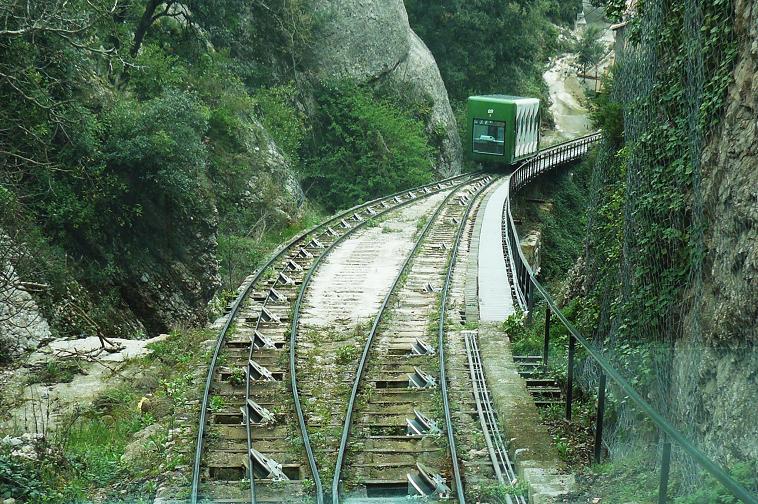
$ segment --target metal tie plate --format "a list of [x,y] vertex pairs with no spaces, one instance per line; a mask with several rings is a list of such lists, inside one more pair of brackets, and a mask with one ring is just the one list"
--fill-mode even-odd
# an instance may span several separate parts
[[258,425],[266,425],[274,422],[275,418],[274,414],[251,399],[248,399],[245,406],[241,407],[240,410],[243,416],[243,425],[245,425],[249,419],[251,424]]
[[304,248],[301,247],[297,253],[297,257],[309,259],[313,258],[313,256],[309,251]]
[[301,266],[291,259],[289,259],[286,263],[285,268],[290,271],[294,271],[299,272],[303,271],[303,268]]
[[295,281],[284,273],[285,272],[280,272],[278,279],[279,282],[284,285],[294,285]]
[[257,330],[256,329],[250,337],[252,345],[254,349],[275,349],[276,347],[272,341]]
[[418,411],[419,410],[414,409],[415,418],[407,419],[407,436],[440,436],[442,432],[437,423],[433,420]]
[[325,248],[325,246],[315,237],[309,242],[308,247],[316,249]]
[[411,354],[421,356],[430,355],[434,355],[435,351],[433,347],[429,344],[417,338],[416,337],[415,343],[411,345]]
[[249,360],[247,370],[248,375],[248,379],[254,381],[276,381],[272,374],[267,368],[260,365],[253,360]]
[[249,463],[252,463],[252,470],[254,477],[261,479],[270,479],[274,481],[285,481],[289,479],[282,470],[282,465],[252,448],[251,447],[249,457]]
[[268,296],[273,300],[277,302],[281,302],[282,303],[287,301],[288,300],[286,296],[277,291],[277,290],[273,287],[269,289],[269,293]]
[[446,483],[446,479],[438,473],[434,473],[421,463],[416,463],[417,472],[407,474],[409,485],[409,495],[431,496],[435,496],[440,499],[450,499],[451,488]]
[[261,320],[265,322],[269,322],[278,324],[281,323],[280,317],[272,313],[265,307],[263,307],[259,316]]
[[422,371],[417,367],[414,366],[414,373],[408,375],[409,381],[409,388],[423,389],[432,388],[436,388],[437,384],[436,379],[430,375]]

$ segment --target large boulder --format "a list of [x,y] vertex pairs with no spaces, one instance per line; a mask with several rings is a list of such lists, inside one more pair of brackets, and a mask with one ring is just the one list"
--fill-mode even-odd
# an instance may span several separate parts
[[314,7],[317,17],[321,20],[315,37],[310,60],[311,72],[319,79],[326,81],[337,79],[350,79],[358,83],[401,84],[418,98],[429,100],[432,105],[432,112],[427,123],[427,129],[438,142],[437,171],[444,175],[458,173],[461,167],[462,151],[454,115],[451,108],[445,86],[434,58],[424,43],[410,28],[406,11],[402,0],[315,0]]
[[362,82],[368,82],[391,72],[402,61],[406,58],[410,50],[410,27],[403,0],[315,0],[313,7],[320,20],[314,42],[311,63],[316,74],[323,79],[347,78]]
[[447,176],[459,173],[462,161],[462,149],[456,121],[449,102],[446,89],[436,62],[432,54],[425,44],[416,33],[409,30],[410,48],[407,55],[389,75],[390,79],[396,82],[406,84],[420,98],[432,98],[432,113],[427,127],[439,144],[439,150],[437,168],[440,173]]

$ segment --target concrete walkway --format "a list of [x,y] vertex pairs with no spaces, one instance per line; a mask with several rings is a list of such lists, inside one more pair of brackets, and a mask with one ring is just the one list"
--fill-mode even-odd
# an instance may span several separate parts
[[515,311],[505,263],[502,239],[502,216],[503,206],[508,195],[509,185],[509,177],[505,177],[486,203],[479,239],[478,262],[478,284],[479,316],[481,322],[498,322],[506,320]]

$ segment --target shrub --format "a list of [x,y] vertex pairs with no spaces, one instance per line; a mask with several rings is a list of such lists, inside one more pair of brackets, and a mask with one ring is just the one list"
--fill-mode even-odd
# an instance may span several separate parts
[[423,123],[413,118],[411,112],[401,110],[387,99],[382,99],[367,89],[349,83],[321,88],[316,95],[319,112],[316,117],[316,129],[313,142],[309,144],[304,169],[304,185],[312,196],[330,210],[347,207],[357,202],[429,182],[432,178],[432,150],[428,143]]

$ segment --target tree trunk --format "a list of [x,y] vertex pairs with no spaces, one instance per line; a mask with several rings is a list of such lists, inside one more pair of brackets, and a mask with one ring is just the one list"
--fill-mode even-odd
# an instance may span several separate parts
[[138,53],[148,29],[152,25],[156,18],[154,17],[155,11],[162,2],[162,0],[149,0],[147,5],[134,34],[134,41],[130,53],[132,57],[135,57]]

